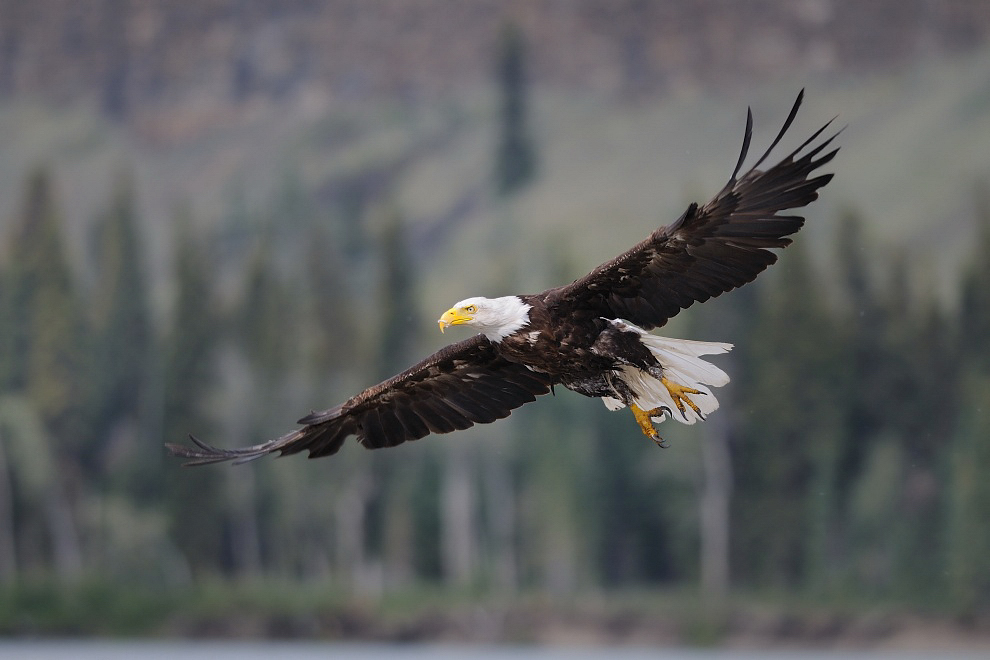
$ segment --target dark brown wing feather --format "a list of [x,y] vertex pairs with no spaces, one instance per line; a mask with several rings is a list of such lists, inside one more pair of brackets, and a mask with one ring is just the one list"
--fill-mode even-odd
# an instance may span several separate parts
[[286,455],[308,450],[310,459],[337,453],[347,436],[353,435],[367,448],[390,447],[434,433],[445,433],[507,417],[511,411],[550,390],[550,378],[499,357],[494,345],[481,334],[472,338],[446,347],[409,369],[353,397],[339,406],[320,412],[314,412],[298,421],[303,427],[266,443],[237,449],[222,449],[210,446],[191,436],[195,447],[166,444],[171,454],[190,459],[185,465],[197,465],[228,461],[241,463],[275,452]]
[[803,100],[803,89],[779,133],[762,157],[743,176],[736,178],[748,153],[752,132],[752,115],[749,111],[742,150],[734,171],[725,187],[702,208],[693,203],[677,221],[659,229],[638,245],[571,284],[544,292],[548,305],[559,314],[576,317],[601,316],[626,319],[646,329],[662,326],[681,310],[749,282],[778,258],[769,248],[783,248],[791,242],[787,236],[799,230],[805,219],[797,215],[777,215],[782,211],[804,206],[818,198],[818,190],[832,179],[832,173],[809,178],[814,171],[832,160],[838,149],[822,153],[834,138],[835,134],[801,154],[831,123],[824,125],[797,149],[765,172],[758,169],[789,128]]

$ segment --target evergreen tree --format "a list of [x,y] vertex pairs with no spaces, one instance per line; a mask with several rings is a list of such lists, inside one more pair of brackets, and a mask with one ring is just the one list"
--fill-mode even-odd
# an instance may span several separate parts
[[986,250],[990,248],[990,184],[978,189],[976,195],[977,217],[977,233],[974,253],[979,256],[973,259],[964,273],[961,289],[959,353],[970,367],[979,369],[981,372],[990,374],[990,344],[987,340],[990,335],[990,259],[986,258]]
[[265,245],[257,249],[246,277],[246,287],[236,319],[236,328],[247,357],[270,385],[274,387],[274,381],[286,373],[289,368],[294,344],[293,331],[297,325],[290,323],[293,309],[292,297],[272,264],[272,256]]
[[717,359],[718,364],[734,379],[718,393],[720,408],[715,417],[699,428],[702,464],[701,487],[698,498],[699,528],[699,576],[702,593],[711,605],[720,606],[731,587],[731,560],[733,552],[732,521],[732,505],[735,482],[732,447],[741,443],[747,412],[738,405],[737,378],[744,378],[741,372],[746,368],[739,357],[751,343],[756,321],[752,310],[757,309],[759,287],[748,286],[717,298],[689,311],[687,318],[697,330],[692,330],[689,335],[732,343],[737,349]]
[[528,108],[528,90],[526,76],[526,48],[521,30],[515,25],[507,25],[502,28],[497,63],[497,78],[501,95],[500,131],[495,164],[495,180],[497,194],[507,197],[517,192],[530,182],[535,175],[537,166],[536,155],[527,124]]
[[[377,378],[383,380],[406,368],[414,361],[413,354],[419,338],[421,324],[416,297],[416,279],[414,266],[407,245],[402,215],[396,208],[388,208],[384,213],[380,249],[382,269],[378,300],[382,316],[378,322],[381,332],[377,357]],[[372,476],[379,486],[370,505],[369,520],[371,524],[369,544],[383,559],[388,580],[400,585],[411,576],[414,559],[413,536],[405,508],[416,490],[416,479],[422,472],[422,459],[418,453],[416,457],[400,461],[393,455],[377,457],[371,463]]]
[[[64,455],[67,462],[78,451],[80,375],[82,323],[79,303],[64,249],[61,220],[54,199],[50,174],[44,167],[31,172],[26,182],[24,201],[14,225],[9,254],[0,289],[0,426],[7,504],[4,524],[8,568],[53,569],[62,577],[73,577],[81,571],[84,562],[70,497],[79,484],[68,476],[57,456]],[[21,552],[17,566],[14,562],[14,550]]]
[[[163,435],[167,441],[175,442],[192,433],[206,437],[214,435],[217,426],[206,404],[216,380],[215,354],[219,341],[219,320],[211,284],[210,263],[199,241],[193,236],[190,217],[184,211],[176,218],[175,271],[176,295],[164,347]],[[216,470],[174,471],[174,465],[168,465],[166,483],[166,508],[169,514],[171,536],[193,566],[216,568],[221,554],[223,530],[221,476]]]
[[[269,228],[248,267],[244,292],[233,317],[235,334],[247,363],[247,377],[241,379],[236,405],[239,409],[229,420],[228,430],[243,444],[266,441],[282,428],[281,415],[287,405],[289,375],[297,372],[300,343],[300,306],[276,267],[272,251],[273,235]],[[281,537],[288,514],[285,509],[306,485],[298,479],[281,479],[285,475],[272,465],[260,464],[251,474],[228,480],[226,492],[228,505],[227,550],[230,568],[244,575],[253,574],[261,568],[264,539]],[[287,568],[294,558],[289,548],[274,543],[271,563]]]
[[990,609],[990,562],[986,561],[990,553],[990,528],[986,525],[990,515],[990,480],[986,477],[990,469],[990,401],[990,374],[970,372],[964,382],[960,422],[953,441],[949,475],[947,554],[948,595],[953,606],[959,613],[971,618]]
[[845,379],[834,384],[842,394],[844,428],[837,437],[836,494],[836,517],[838,523],[832,534],[833,549],[848,578],[860,589],[888,589],[890,579],[889,566],[892,533],[890,510],[894,505],[899,487],[901,452],[891,442],[888,431],[887,391],[889,311],[880,299],[872,268],[875,251],[866,236],[862,217],[854,209],[847,209],[840,219],[835,255],[840,275],[841,323],[835,330],[849,346],[843,363]]
[[[590,478],[602,468],[601,463],[591,467],[597,428],[591,421],[596,411],[586,409],[587,400],[568,393],[540,401],[539,407],[529,407],[516,412],[516,474],[506,471],[510,481],[502,490],[511,498],[513,479],[518,483],[518,503],[495,498],[499,491],[489,488],[492,497],[486,502],[490,517],[498,515],[502,507],[518,507],[519,545],[520,572],[528,584],[559,596],[574,592],[587,578],[594,560],[583,533],[589,530],[595,505]],[[630,562],[621,570],[610,574],[618,584],[633,577],[657,578],[645,567],[650,553],[659,549],[651,544],[657,507],[643,505],[657,500],[640,499],[626,504],[626,511],[639,510],[638,520],[616,520],[623,528],[619,536],[628,533],[629,547],[620,550]],[[613,439],[610,450],[617,450],[617,444],[629,445],[630,452],[639,453],[644,447],[635,436]],[[496,456],[489,458],[486,481],[499,473],[492,470]],[[600,557],[599,569],[612,558]],[[609,499],[610,505],[621,506],[618,501]],[[627,481],[639,481],[626,473]],[[612,551],[605,545],[603,555]]]
[[[620,416],[606,410],[602,405],[595,405],[585,413],[591,417],[587,425],[592,434],[591,461],[595,468],[587,483],[578,488],[581,498],[594,502],[592,521],[586,523],[589,531],[588,551],[595,576],[604,587],[628,587],[636,584],[670,582],[679,577],[678,571],[683,565],[676,561],[671,533],[672,524],[663,505],[674,498],[673,485],[667,482],[648,478],[641,467],[645,460],[665,460],[655,445],[641,437],[629,414]],[[563,439],[569,439],[569,433],[562,433]]]
[[28,177],[24,204],[14,231],[12,248],[3,284],[2,353],[0,372],[3,389],[26,392],[50,432],[60,442],[70,441],[78,430],[79,397],[80,391],[79,368],[82,357],[82,331],[81,306],[74,286],[63,243],[61,220],[54,201],[50,176],[45,168],[39,168]]
[[198,429],[211,423],[205,402],[206,396],[215,382],[214,353],[218,345],[220,324],[210,273],[210,262],[200,244],[193,235],[191,220],[187,212],[183,212],[176,218],[175,265],[175,280],[176,292],[169,329],[165,339],[165,409],[166,425],[174,428],[177,437],[183,433],[182,429]]
[[844,497],[850,490],[852,483],[859,474],[865,457],[869,452],[871,443],[884,423],[883,407],[876,405],[873,397],[880,392],[881,363],[884,352],[882,346],[886,323],[873,283],[867,259],[872,253],[864,232],[862,217],[854,210],[847,210],[841,218],[836,249],[837,271],[843,276],[840,284],[845,295],[845,312],[842,326],[836,330],[845,335],[850,345],[849,378],[845,407],[848,429],[842,436],[843,444],[839,451],[838,486],[840,508],[845,506]]
[[[944,498],[938,486],[939,474],[946,462],[956,401],[956,379],[946,340],[949,331],[933,301],[920,301],[922,309],[928,303],[927,314],[919,312],[909,287],[907,258],[900,254],[892,263],[891,285],[885,306],[889,320],[884,340],[883,380],[880,392],[866,393],[887,415],[885,426],[899,444],[904,460],[903,482],[891,536],[897,540],[892,558],[892,585],[898,594],[924,602],[939,590],[943,575],[939,562],[930,561],[928,554],[942,555]],[[941,400],[933,406],[932,383],[937,383]]]
[[836,457],[841,423],[841,354],[834,323],[818,291],[803,245],[799,242],[787,250],[773,274],[763,283],[772,284],[760,304],[751,343],[738,352],[742,364],[738,404],[745,413],[745,436],[735,451],[737,482],[733,504],[733,536],[739,573],[748,581],[759,584],[791,587],[817,583],[825,576],[828,535],[834,513]]
[[[882,295],[872,283],[863,254],[867,249],[858,215],[849,213],[841,227],[838,259],[845,277],[847,308],[843,325],[850,344],[852,358],[844,385],[840,383],[847,425],[843,434],[837,474],[838,514],[843,523],[834,536],[849,577],[858,589],[927,599],[939,588],[941,565],[930,557],[941,552],[943,497],[937,485],[946,456],[944,439],[951,436],[956,406],[957,379],[947,320],[933,300],[920,300],[911,292],[909,263],[902,253],[892,260]],[[931,383],[939,383],[940,404],[932,403]]]
[[132,424],[139,435],[144,431],[142,415],[150,380],[154,343],[148,304],[149,299],[139,234],[135,195],[132,180],[126,175],[118,179],[110,206],[101,219],[97,228],[97,262],[99,269],[97,285],[92,304],[94,334],[90,380],[93,399],[91,409],[94,413],[93,425],[96,443],[104,443],[111,437],[113,428],[121,423]]
[[990,516],[990,442],[990,349],[987,340],[990,335],[990,264],[985,256],[990,248],[990,192],[985,187],[977,192],[977,236],[973,258],[963,277],[958,346],[956,350],[960,365],[958,414],[959,421],[954,433],[948,483],[949,522],[946,547],[949,594],[953,604],[961,614],[971,617],[990,608],[990,564],[986,561],[990,548],[990,530],[986,523]]
[[409,366],[412,351],[418,339],[419,317],[415,296],[415,278],[412,262],[405,243],[405,233],[401,214],[392,209],[386,212],[381,245],[383,270],[381,288],[381,294],[383,317],[379,322],[383,333],[380,343],[378,376],[384,379]]
[[[307,235],[306,271],[305,276],[306,287],[307,327],[312,338],[306,362],[312,367],[314,377],[321,383],[331,383],[346,370],[359,361],[355,353],[357,346],[353,307],[343,274],[340,251],[323,229],[312,226]],[[318,386],[315,393],[321,400],[331,393],[326,386]]]

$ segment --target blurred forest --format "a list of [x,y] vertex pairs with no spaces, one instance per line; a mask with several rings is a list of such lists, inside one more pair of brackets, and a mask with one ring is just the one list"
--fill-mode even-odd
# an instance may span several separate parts
[[[559,391],[493,425],[371,453],[350,442],[331,460],[262,460],[245,466],[181,469],[162,447],[191,433],[221,447],[254,444],[284,432],[308,410],[327,407],[408,366],[441,344],[431,320],[459,297],[546,288],[575,278],[678,214],[687,201],[707,199],[722,183],[695,169],[664,171],[671,212],[650,211],[630,234],[617,229],[637,209],[594,204],[575,222],[539,219],[558,158],[544,141],[557,118],[604,131],[596,146],[650,121],[619,125],[554,114],[567,94],[540,103],[532,77],[534,17],[518,25],[489,19],[488,91],[462,102],[448,95],[435,113],[410,100],[329,108],[292,140],[344,155],[328,165],[304,145],[295,161],[279,151],[266,187],[250,174],[229,177],[209,204],[177,193],[167,205],[146,202],[179,172],[208,174],[230,164],[193,153],[211,139],[196,128],[181,151],[169,133],[148,129],[154,97],[134,108],[134,76],[107,69],[95,118],[56,109],[30,84],[28,106],[11,86],[28,75],[0,65],[2,148],[24,166],[1,172],[17,183],[4,203],[0,319],[0,632],[90,630],[67,620],[43,623],[30,618],[80,585],[172,595],[202,584],[286,583],[319,587],[344,602],[372,603],[423,591],[491,596],[603,594],[657,590],[698,591],[710,606],[742,593],[923,610],[986,626],[990,618],[990,381],[990,135],[984,130],[947,144],[983,164],[961,183],[951,227],[908,227],[913,243],[890,243],[891,218],[874,218],[840,182],[848,160],[881,169],[886,153],[856,154],[854,125],[831,169],[838,177],[808,211],[809,227],[758,282],[685,313],[661,333],[736,344],[719,364],[733,376],[712,419],[691,429],[668,422],[660,430],[673,446],[662,451],[640,434],[630,415],[607,412],[600,402]],[[746,95],[703,96],[722,105],[706,145],[724,180],[739,148]],[[16,150],[15,118],[25,115],[32,136],[83,126],[69,157],[46,152],[34,162]],[[949,61],[964,82],[968,127],[987,127],[990,69]],[[639,112],[669,84],[630,99],[634,76],[616,87],[619,101],[592,100],[590,114]],[[756,151],[779,125],[797,87],[775,96],[757,112]],[[705,129],[702,94],[693,90],[674,103]],[[138,135],[130,150],[100,151],[119,134]],[[832,82],[832,99],[850,98],[855,89]],[[967,35],[977,45],[984,35],[974,18]],[[815,119],[791,129],[801,139]],[[636,166],[635,181],[655,178]]]

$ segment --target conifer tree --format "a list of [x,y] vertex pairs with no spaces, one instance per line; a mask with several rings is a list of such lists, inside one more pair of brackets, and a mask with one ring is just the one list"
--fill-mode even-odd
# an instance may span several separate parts
[[731,587],[731,560],[733,552],[732,521],[732,502],[735,479],[731,448],[740,442],[747,412],[737,404],[737,380],[750,365],[744,365],[745,347],[750,346],[756,320],[752,311],[758,307],[758,286],[744,287],[689,311],[687,318],[698,328],[690,331],[690,336],[709,337],[733,344],[737,349],[718,359],[718,365],[734,377],[719,395],[720,408],[716,416],[699,429],[701,447],[702,471],[698,500],[699,528],[699,580],[702,593],[710,604],[719,607]]
[[90,381],[94,398],[91,408],[96,416],[93,422],[98,442],[103,442],[117,423],[134,423],[140,434],[142,407],[149,383],[154,340],[148,304],[149,299],[139,234],[135,194],[132,180],[125,174],[117,180],[111,204],[98,223],[96,259],[99,272],[92,305],[94,333]]
[[266,245],[256,251],[247,274],[246,288],[236,319],[237,331],[248,358],[259,370],[261,375],[270,381],[286,373],[289,367],[293,343],[292,332],[295,326],[286,323],[287,311],[292,308],[292,299],[275,269]]
[[990,608],[990,562],[986,561],[990,553],[990,531],[986,523],[990,516],[990,480],[986,477],[990,468],[990,409],[990,374],[970,372],[964,380],[963,397],[960,422],[953,439],[948,485],[947,565],[946,570],[950,602],[959,613],[970,618]]
[[[381,329],[377,359],[377,378],[383,380],[413,364],[421,323],[416,297],[416,275],[407,244],[402,214],[393,206],[384,211],[380,250],[382,263],[379,290],[380,309],[383,315],[378,324]],[[376,541],[388,578],[400,584],[411,575],[414,558],[413,538],[406,511],[406,504],[412,497],[416,486],[415,479],[422,470],[422,460],[418,452],[416,457],[400,463],[390,455],[372,461],[372,472],[378,484],[377,503],[371,505],[372,541]]]
[[386,212],[381,242],[382,279],[381,284],[381,306],[384,316],[379,323],[383,333],[380,342],[378,376],[384,379],[409,366],[412,353],[418,339],[420,321],[415,296],[415,276],[412,262],[405,243],[405,233],[401,214],[395,208]]
[[990,608],[990,564],[986,561],[990,548],[990,531],[986,523],[990,515],[990,442],[990,356],[987,339],[990,335],[990,265],[985,257],[990,247],[990,192],[985,188],[977,192],[977,238],[972,260],[963,278],[958,345],[956,349],[960,364],[958,422],[953,438],[948,485],[949,522],[946,541],[948,586],[953,605],[963,615],[971,617]]
[[50,431],[60,441],[67,440],[79,413],[79,369],[82,358],[81,340],[83,329],[80,306],[63,244],[61,220],[54,199],[50,175],[46,169],[40,167],[28,177],[23,206],[15,229],[2,292],[2,358],[0,362],[1,381],[3,389],[26,392]]
[[[862,392],[886,413],[885,430],[898,444],[903,457],[903,482],[895,516],[891,519],[889,536],[897,540],[892,549],[892,589],[898,595],[923,601],[937,591],[942,578],[942,567],[929,559],[929,554],[943,555],[944,495],[937,486],[939,476],[948,458],[947,452],[956,405],[956,379],[945,339],[949,332],[934,302],[922,300],[910,291],[908,259],[901,253],[892,261],[890,283],[884,306],[888,320],[883,338],[880,389],[875,392]],[[932,383],[937,384],[940,401],[933,405]]]
[[[215,434],[215,421],[207,407],[208,397],[216,379],[214,355],[219,342],[219,320],[211,284],[210,263],[199,241],[194,236],[188,212],[181,212],[176,219],[175,268],[176,296],[164,345],[163,435],[167,441],[178,441],[191,432],[207,438]],[[221,554],[223,529],[221,483],[221,474],[210,470],[194,470],[165,480],[166,502],[172,537],[194,566],[205,565],[214,569]]]
[[496,73],[501,96],[500,129],[495,165],[495,175],[496,191],[500,196],[507,197],[517,192],[530,182],[535,175],[537,166],[536,155],[527,124],[528,116],[528,90],[526,76],[526,48],[522,32],[517,26],[509,24],[503,27],[500,39]]
[[990,374],[990,344],[987,340],[990,335],[990,259],[986,259],[987,250],[990,246],[990,185],[985,185],[976,192],[977,219],[976,254],[981,256],[972,259],[963,277],[960,311],[960,325],[959,352],[970,367],[974,367],[985,373]]
[[[20,548],[28,562],[40,565],[46,554],[45,544],[35,535],[40,519],[47,520],[51,551],[51,565],[63,576],[77,575],[83,562],[73,510],[66,497],[78,484],[67,478],[61,463],[53,458],[60,455],[71,457],[79,448],[75,441],[81,431],[79,421],[80,377],[82,321],[79,303],[64,249],[61,220],[55,203],[50,173],[44,168],[37,168],[27,179],[23,205],[14,227],[10,254],[2,284],[2,315],[0,319],[0,404],[3,420],[2,439],[8,491],[7,534],[22,533]],[[12,535],[8,540],[11,549],[17,545]],[[18,508],[22,523],[16,526]],[[12,451],[19,445],[22,451]]]
[[194,237],[190,218],[186,210],[176,217],[175,268],[176,295],[165,343],[166,419],[178,430],[185,425],[189,430],[210,423],[210,416],[205,407],[205,397],[215,380],[214,352],[218,344],[219,320],[210,274],[210,263],[199,241]]
[[[340,262],[342,255],[339,249],[320,227],[312,227],[307,234],[306,272],[305,277],[306,287],[307,324],[313,337],[306,362],[313,368],[315,377],[322,383],[332,382],[334,376],[358,362],[355,355],[356,345],[352,305],[343,274],[344,270]],[[322,397],[324,388],[317,388]]]
[[853,372],[850,377],[859,386],[850,391],[851,396],[847,404],[851,438],[855,438],[842,452],[843,473],[851,477],[855,475],[868,448],[868,440],[882,425],[882,415],[879,408],[870,404],[869,398],[861,396],[864,392],[876,393],[879,386],[876,380],[879,376],[882,353],[881,345],[886,326],[884,314],[879,303],[867,260],[869,245],[863,230],[863,220],[857,212],[848,209],[840,219],[836,257],[843,280],[840,284],[845,294],[846,317],[843,324],[851,344]]
[[[231,429],[242,442],[252,443],[266,440],[281,428],[280,416],[286,405],[288,377],[296,369],[300,336],[299,307],[274,262],[272,229],[268,228],[257,248],[245,274],[245,290],[233,315],[234,333],[248,365],[247,378],[241,383],[242,395],[237,405],[244,408],[235,414]],[[303,485],[301,481],[277,482],[276,466],[262,465],[248,474],[227,482],[229,549],[232,568],[242,574],[251,574],[260,570],[262,539],[283,524],[282,507],[286,506]],[[284,564],[290,559],[284,555],[274,561]]]
[[733,535],[740,572],[747,580],[765,585],[800,586],[817,581],[823,571],[825,545],[833,514],[837,438],[840,432],[841,392],[835,383],[841,383],[841,347],[837,342],[834,323],[816,290],[813,271],[800,241],[788,249],[766,283],[772,285],[761,302],[752,341],[740,351],[747,366],[742,371],[739,392],[739,406],[746,411],[745,438],[736,451],[737,483],[733,505]]

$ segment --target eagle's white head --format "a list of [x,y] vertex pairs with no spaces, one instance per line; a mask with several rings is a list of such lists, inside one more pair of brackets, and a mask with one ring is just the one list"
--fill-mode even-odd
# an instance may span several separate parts
[[529,321],[529,311],[532,307],[516,296],[505,296],[492,299],[481,297],[473,297],[460,301],[444,313],[438,321],[441,331],[452,325],[467,325],[476,328],[491,340],[498,342],[526,325]]

